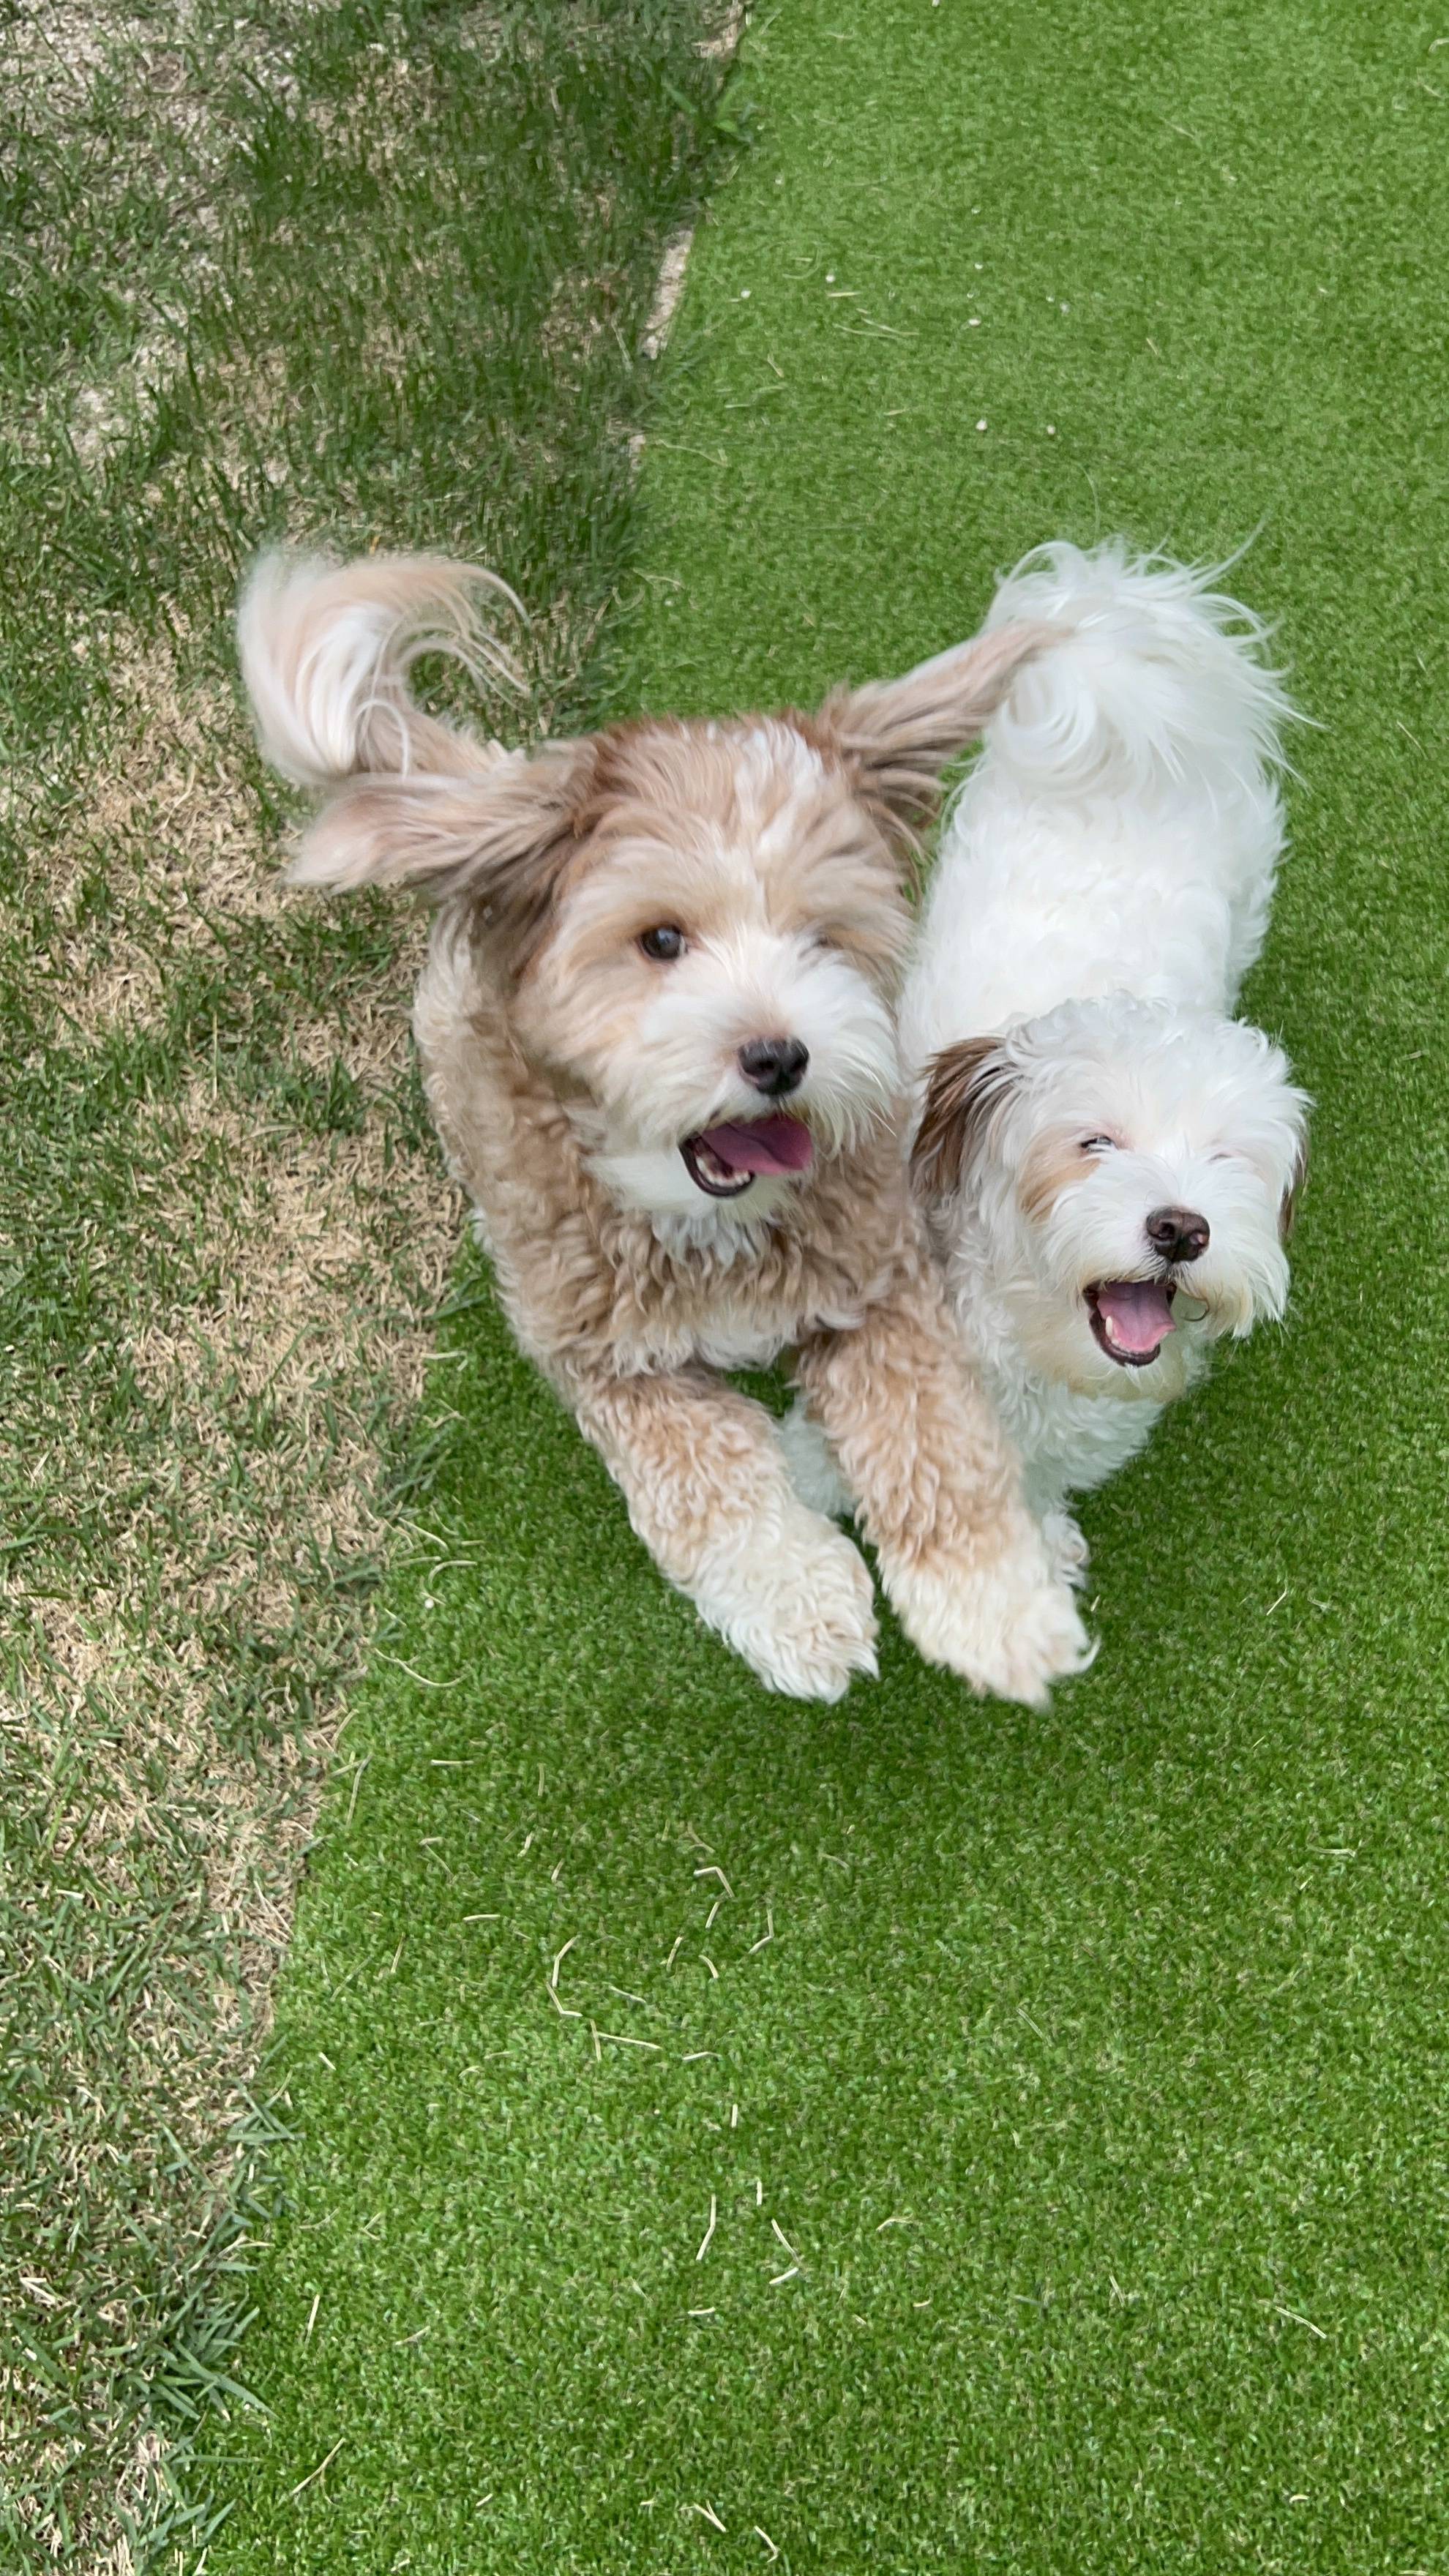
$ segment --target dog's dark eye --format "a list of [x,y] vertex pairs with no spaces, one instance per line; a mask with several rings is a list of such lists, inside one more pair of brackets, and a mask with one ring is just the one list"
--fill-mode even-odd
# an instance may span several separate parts
[[675,925],[659,925],[645,930],[639,935],[638,944],[644,954],[655,962],[672,962],[681,956],[685,947],[684,933]]
[[1080,1149],[1084,1152],[1101,1152],[1116,1150],[1115,1140],[1107,1135],[1093,1135],[1082,1140]]

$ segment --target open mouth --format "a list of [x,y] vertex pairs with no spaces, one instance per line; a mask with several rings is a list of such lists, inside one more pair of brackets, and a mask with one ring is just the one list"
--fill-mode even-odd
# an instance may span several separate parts
[[1103,1352],[1119,1366],[1141,1368],[1152,1364],[1168,1334],[1176,1328],[1173,1307],[1176,1289],[1163,1280],[1103,1281],[1090,1286],[1084,1291],[1092,1331]]
[[692,1180],[703,1193],[719,1200],[742,1196],[758,1175],[794,1173],[807,1170],[813,1158],[813,1144],[809,1129],[797,1118],[781,1114],[753,1122],[723,1123],[685,1138],[679,1150]]

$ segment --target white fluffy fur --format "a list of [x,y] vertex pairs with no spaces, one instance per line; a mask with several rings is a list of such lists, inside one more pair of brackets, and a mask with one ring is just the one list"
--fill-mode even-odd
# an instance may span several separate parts
[[990,727],[945,830],[903,1009],[903,1045],[918,1066],[951,1040],[1027,1022],[1063,1002],[1122,994],[1225,1014],[1262,946],[1283,834],[1276,777],[1290,704],[1260,658],[1265,630],[1246,608],[1210,588],[1215,576],[1129,551],[1119,538],[1088,554],[1064,543],[1037,549],[998,588],[986,629],[1021,617],[1056,627],[1069,639],[1025,668]]
[[[1213,587],[1216,576],[1130,552],[1119,539],[1088,555],[1065,543],[1038,549],[1000,587],[988,623],[1025,618],[1058,627],[1065,641],[1021,671],[949,816],[902,1006],[902,1052],[924,1087],[938,1051],[996,1033],[973,1088],[959,1188],[937,1187],[931,1213],[963,1339],[979,1359],[1026,1462],[1029,1498],[1047,1519],[1061,1572],[1079,1577],[1086,1551],[1063,1505],[1070,1492],[1095,1486],[1144,1446],[1163,1407],[1200,1378],[1211,1339],[1283,1315],[1289,1283],[1281,1236],[1303,1154],[1306,1105],[1276,1044],[1228,1015],[1263,939],[1283,834],[1276,775],[1289,704],[1262,658],[1262,624]],[[1164,1205],[1200,1211],[1212,1229],[1204,1257],[1172,1274],[1206,1316],[1179,1322],[1149,1366],[1124,1367],[1098,1346],[1083,1291],[1096,1282],[1162,1276],[1144,1221]],[[840,1505],[825,1462],[798,1420],[791,1433],[797,1481],[820,1505]]]

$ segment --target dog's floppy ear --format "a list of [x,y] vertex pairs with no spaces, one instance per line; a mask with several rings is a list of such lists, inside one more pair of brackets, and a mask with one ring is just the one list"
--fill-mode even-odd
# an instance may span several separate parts
[[1307,1178],[1309,1153],[1306,1132],[1300,1135],[1292,1171],[1280,1203],[1278,1224],[1280,1242],[1286,1245],[1292,1234],[1296,1221],[1300,1198]]
[[1017,671],[1055,637],[1052,628],[1019,622],[992,631],[942,653],[899,678],[835,692],[822,708],[820,720],[850,774],[855,791],[873,810],[892,838],[908,845],[936,812],[943,769],[978,737],[986,722],[1007,696]]
[[918,1194],[928,1198],[945,1196],[959,1187],[966,1164],[978,1141],[986,1117],[1001,1100],[1008,1076],[998,1037],[980,1036],[957,1042],[935,1055],[928,1069],[924,1109],[911,1152],[911,1177]]
[[532,756],[505,753],[475,775],[373,774],[349,782],[329,801],[307,831],[288,873],[294,883],[341,889],[371,885],[414,888],[437,901],[466,894],[474,899],[485,944],[509,972],[521,972],[546,925],[563,871],[577,848],[577,828],[594,770],[594,744],[587,740],[551,746]]

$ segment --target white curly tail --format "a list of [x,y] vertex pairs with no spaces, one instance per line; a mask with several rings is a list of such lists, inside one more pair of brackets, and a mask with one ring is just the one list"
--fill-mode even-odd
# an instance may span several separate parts
[[481,622],[478,593],[489,589],[522,613],[508,585],[483,569],[427,554],[369,556],[341,567],[321,558],[275,551],[259,559],[242,594],[237,621],[238,654],[264,757],[301,787],[322,788],[364,775],[474,775],[498,755],[425,714],[411,700],[406,682],[412,664],[425,653],[450,654],[480,679],[486,675],[518,685],[511,658]]
[[989,752],[1033,795],[1144,797],[1159,788],[1229,789],[1285,766],[1281,731],[1297,714],[1264,656],[1268,630],[1260,618],[1214,586],[1229,567],[1187,567],[1159,554],[1136,555],[1119,536],[1087,553],[1066,542],[1043,545],[1027,555],[997,589],[987,628],[1025,619],[1058,629],[1063,641],[1024,667],[985,733]]

